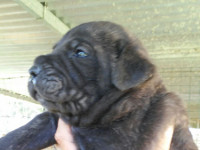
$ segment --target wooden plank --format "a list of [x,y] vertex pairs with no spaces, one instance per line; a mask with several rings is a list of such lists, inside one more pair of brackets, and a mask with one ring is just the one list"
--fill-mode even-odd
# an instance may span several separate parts
[[165,50],[157,51],[152,51],[148,53],[153,57],[151,58],[158,59],[173,58],[188,58],[192,57],[192,58],[196,57],[200,57],[200,49],[189,49],[191,50],[187,49],[188,50],[175,49],[177,50],[163,51]]
[[41,3],[36,0],[15,0],[15,1],[29,12],[34,15],[37,19],[40,19],[45,20],[43,21],[53,29],[60,33],[61,34],[65,34],[69,29],[70,28],[66,25],[58,18],[51,12],[49,11],[47,7],[42,5]]
[[5,89],[0,88],[0,94],[1,94],[8,96],[13,97],[17,99],[23,100],[34,103],[39,104],[38,102],[34,100],[30,97],[23,95],[22,95],[18,93],[13,92]]

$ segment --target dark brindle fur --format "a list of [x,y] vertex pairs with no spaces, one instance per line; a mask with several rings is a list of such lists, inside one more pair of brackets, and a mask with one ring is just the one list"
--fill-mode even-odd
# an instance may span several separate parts
[[162,135],[169,126],[173,126],[174,130],[173,136],[169,150],[197,150],[188,127],[188,121],[185,109],[182,104],[182,101],[173,93],[167,91],[158,74],[155,67],[149,59],[147,53],[138,40],[125,32],[123,28],[118,25],[108,22],[89,22],[76,27],[71,30],[54,46],[54,50],[51,54],[37,57],[32,68],[30,70],[31,77],[29,83],[29,89],[31,96],[42,104],[48,111],[38,116],[26,125],[10,133],[0,140],[0,150],[37,150],[56,143],[54,139],[58,117],[60,117],[66,122],[72,125],[72,130],[76,143],[80,150],[161,150],[158,146],[162,139]]

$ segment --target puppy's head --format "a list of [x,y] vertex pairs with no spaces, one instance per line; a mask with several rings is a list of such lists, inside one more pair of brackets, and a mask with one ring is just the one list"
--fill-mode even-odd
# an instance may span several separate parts
[[54,47],[53,51],[51,54],[40,56],[35,59],[33,67],[31,67],[30,72],[29,90],[32,97],[39,101],[42,105],[52,112],[58,113],[63,119],[72,123],[77,124],[80,118],[79,117],[92,106],[95,102],[100,100],[104,95],[112,89],[118,89],[119,92],[133,88],[136,88],[144,83],[151,78],[154,72],[154,67],[150,61],[148,60],[146,52],[137,39],[132,38],[125,32],[123,28],[118,25],[108,22],[90,22],[78,26],[69,31]]

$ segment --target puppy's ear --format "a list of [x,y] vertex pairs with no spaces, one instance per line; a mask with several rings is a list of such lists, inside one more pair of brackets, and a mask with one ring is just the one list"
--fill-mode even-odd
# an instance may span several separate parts
[[117,44],[118,51],[117,54],[118,55],[115,59],[112,68],[112,82],[117,88],[121,90],[125,90],[139,86],[153,76],[154,71],[155,73],[155,68],[148,58],[146,52],[139,42],[140,41],[131,43],[120,41],[120,44]]

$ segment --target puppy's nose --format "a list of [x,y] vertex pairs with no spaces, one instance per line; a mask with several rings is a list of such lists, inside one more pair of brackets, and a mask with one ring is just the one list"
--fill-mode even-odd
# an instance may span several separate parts
[[41,67],[35,66],[31,67],[29,70],[29,74],[32,75],[30,76],[34,78],[35,77],[40,73],[41,69]]

